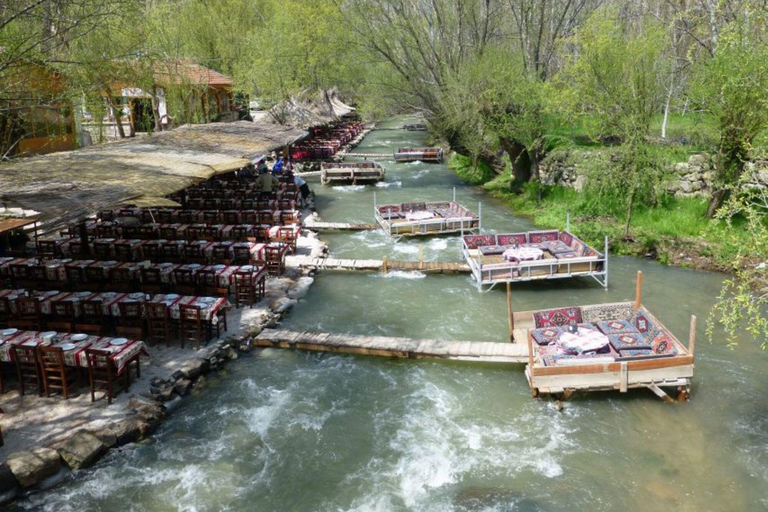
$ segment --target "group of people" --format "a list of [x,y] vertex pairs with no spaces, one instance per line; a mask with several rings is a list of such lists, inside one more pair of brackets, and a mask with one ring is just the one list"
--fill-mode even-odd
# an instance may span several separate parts
[[301,208],[313,207],[312,193],[305,180],[293,173],[293,164],[289,161],[284,161],[280,155],[270,171],[265,158],[260,158],[255,160],[248,166],[240,171],[240,176],[253,176],[255,168],[256,176],[256,180],[261,195],[271,195],[274,189],[279,185],[280,181],[290,182],[294,182],[299,189],[301,196]]

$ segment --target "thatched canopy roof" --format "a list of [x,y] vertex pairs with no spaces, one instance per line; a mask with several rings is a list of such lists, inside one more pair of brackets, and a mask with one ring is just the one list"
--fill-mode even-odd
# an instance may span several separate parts
[[214,174],[229,172],[247,165],[251,159],[307,137],[307,132],[272,124],[241,121],[232,123],[214,123],[199,125],[186,125],[168,132],[70,151],[14,160],[0,165],[0,205],[38,211],[48,230],[90,216],[102,209],[111,208],[130,201],[151,204],[159,198],[209,178]]
[[337,120],[341,117],[354,112],[355,108],[345,104],[340,98],[337,89],[322,90],[314,95],[307,94],[284,101],[270,109],[270,113],[273,119],[281,124],[307,128],[325,125]]

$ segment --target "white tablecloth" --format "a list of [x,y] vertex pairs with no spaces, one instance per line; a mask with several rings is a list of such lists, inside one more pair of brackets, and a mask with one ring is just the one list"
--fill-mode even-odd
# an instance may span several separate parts
[[426,220],[434,218],[434,213],[426,211],[415,211],[413,212],[407,212],[405,216],[408,221],[417,221]]
[[543,251],[539,249],[531,247],[521,247],[517,248],[511,248],[504,251],[503,256],[506,261],[513,261],[515,260],[520,261],[537,260],[542,258]]
[[604,348],[608,345],[609,341],[608,337],[599,331],[583,328],[579,328],[577,333],[563,332],[557,340],[557,345],[566,352],[579,354],[587,352],[594,352]]

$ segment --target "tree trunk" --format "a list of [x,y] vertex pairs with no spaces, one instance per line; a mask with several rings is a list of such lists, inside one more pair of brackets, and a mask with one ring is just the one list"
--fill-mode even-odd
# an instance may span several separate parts
[[155,131],[158,132],[162,131],[162,123],[160,118],[159,109],[159,101],[157,95],[157,88],[155,87],[151,96],[151,102],[154,120],[155,122]]
[[501,139],[500,144],[502,148],[508,155],[512,166],[512,172],[514,179],[512,185],[512,189],[516,191],[520,190],[523,184],[531,180],[532,175],[531,168],[531,161],[529,155],[524,146],[510,139]]
[[627,217],[623,236],[625,239],[629,237],[629,234],[633,212],[635,196],[636,194],[636,187],[633,188],[628,199]]
[[661,128],[661,138],[666,140],[666,130],[668,119],[670,107],[672,93],[670,88],[667,96],[665,104],[663,120]]
[[104,90],[106,97],[106,102],[108,107],[112,112],[116,124],[116,128],[119,136],[122,139],[126,137],[122,123],[122,109],[114,103],[114,97],[112,93],[111,87],[105,85]]
[[713,218],[719,208],[723,205],[730,195],[730,190],[719,188],[714,190],[710,199],[707,212],[707,218]]

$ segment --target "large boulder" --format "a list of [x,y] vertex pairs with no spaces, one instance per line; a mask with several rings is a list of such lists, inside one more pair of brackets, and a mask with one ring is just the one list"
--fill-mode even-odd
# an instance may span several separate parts
[[9,455],[6,462],[9,468],[22,487],[30,487],[38,484],[47,478],[57,473],[61,466],[61,459],[57,451],[49,448],[38,447],[28,451],[17,452]]
[[77,470],[85,468],[94,463],[106,450],[106,445],[96,436],[92,433],[84,430],[80,430],[61,444],[58,451],[61,456],[72,470]]

